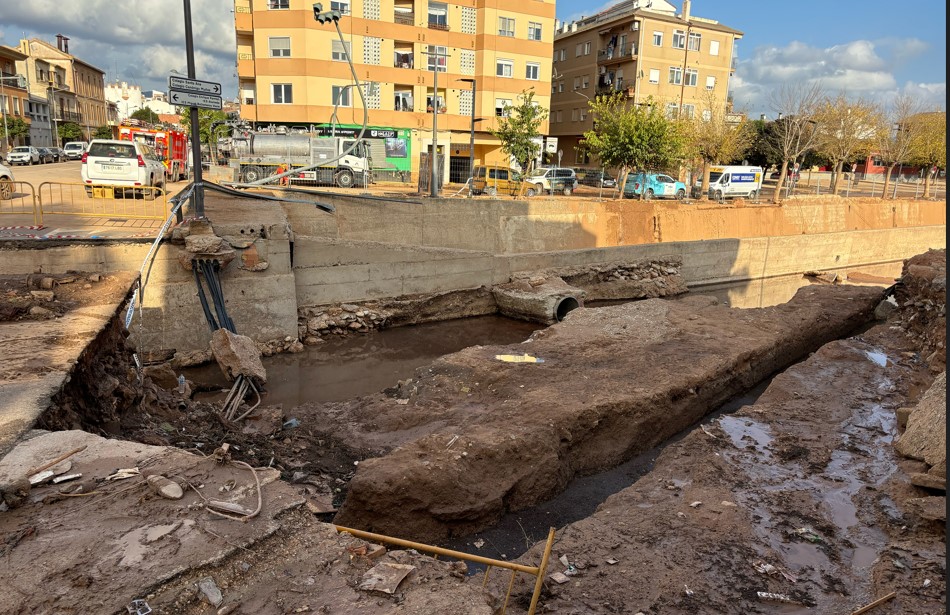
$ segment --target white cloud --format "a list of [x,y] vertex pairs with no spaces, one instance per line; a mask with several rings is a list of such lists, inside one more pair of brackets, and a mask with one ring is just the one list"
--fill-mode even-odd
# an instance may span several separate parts
[[[183,3],[179,0],[153,0],[133,5],[103,0],[64,1],[60,0],[33,0],[21,3],[14,0],[0,0],[0,10],[5,25],[0,33],[0,43],[16,47],[20,38],[36,38],[55,44],[57,34],[67,35],[70,53],[106,72],[106,81],[121,80],[148,89],[167,90],[167,77],[171,68],[186,73],[187,63]],[[191,3],[191,19],[197,78],[221,82],[226,97],[236,97],[238,80],[234,77],[235,47],[233,0],[196,0]]]

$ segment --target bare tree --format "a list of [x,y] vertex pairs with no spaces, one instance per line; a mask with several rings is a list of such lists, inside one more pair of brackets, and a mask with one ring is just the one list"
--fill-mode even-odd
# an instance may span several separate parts
[[870,153],[873,128],[880,124],[878,108],[871,103],[860,99],[850,101],[843,91],[833,98],[825,98],[819,106],[816,115],[819,128],[815,149],[832,162],[833,170],[831,190],[836,195],[844,164],[860,156],[865,157]]
[[919,123],[914,122],[913,118],[920,113],[921,107],[918,100],[909,95],[899,95],[894,100],[889,110],[883,114],[883,122],[875,132],[874,143],[877,153],[886,168],[883,190],[881,195],[882,199],[887,197],[890,179],[894,169],[898,164],[909,160],[915,136],[921,129]]
[[816,114],[823,97],[823,89],[820,82],[812,83],[785,84],[770,96],[770,108],[779,114],[780,119],[776,120],[774,134],[776,148],[783,159],[773,199],[776,204],[780,199],[780,195],[790,163],[798,160],[804,153],[813,148],[818,138],[819,128]]
[[711,91],[706,93],[702,112],[691,120],[688,147],[702,160],[703,166],[701,187],[702,199],[707,198],[710,169],[710,164],[725,163],[741,158],[752,145],[756,133],[744,114],[739,122],[729,121],[731,115],[740,114],[729,114],[725,105],[714,97]]

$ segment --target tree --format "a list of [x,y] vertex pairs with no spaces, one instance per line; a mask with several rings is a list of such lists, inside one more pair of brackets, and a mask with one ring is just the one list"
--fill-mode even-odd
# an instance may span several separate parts
[[156,124],[160,123],[160,119],[157,113],[150,108],[146,107],[138,109],[129,116],[133,119],[139,120],[146,123],[152,124]]
[[529,170],[529,165],[538,158],[541,148],[539,127],[548,118],[548,111],[542,108],[533,101],[534,92],[530,90],[525,90],[518,96],[519,104],[513,106],[505,105],[503,115],[498,121],[498,127],[487,129],[491,134],[500,140],[502,151],[519,164],[523,173],[527,174]]
[[0,123],[0,138],[4,139],[8,149],[11,145],[11,141],[21,137],[25,137],[29,135],[29,125],[21,117],[6,117],[4,122]]
[[862,100],[848,100],[843,92],[834,97],[822,100],[816,111],[815,117],[821,128],[818,132],[815,148],[818,153],[827,158],[833,168],[831,192],[837,195],[839,183],[844,164],[859,157],[866,157],[870,152],[870,129],[878,124],[876,107],[870,103]]
[[604,166],[620,169],[618,198],[622,197],[627,175],[630,170],[664,169],[679,163],[683,158],[685,141],[681,126],[666,117],[659,105],[650,98],[639,104],[632,104],[623,92],[607,96],[600,96],[588,103],[595,121],[594,129],[584,133],[585,142],[591,153],[597,156]]
[[[226,124],[228,117],[226,113],[220,110],[198,109],[199,127],[199,138],[201,143],[208,144],[212,162],[218,158],[215,149],[219,138],[229,136],[231,128]],[[189,108],[182,108],[180,122],[184,129],[190,133],[191,127],[191,116]]]
[[93,138],[98,139],[112,139],[114,135],[111,126],[104,125],[97,128],[93,134]]
[[911,146],[911,162],[925,168],[925,179],[924,194],[927,198],[932,196],[932,183],[935,178],[931,170],[936,169],[946,168],[946,112],[927,112],[914,117],[913,121],[919,128],[915,130]]
[[81,126],[73,122],[66,122],[58,125],[57,132],[61,143],[66,143],[72,141],[78,141],[83,140],[84,133]]
[[898,164],[909,160],[911,152],[911,145],[920,129],[919,125],[912,120],[920,111],[920,105],[918,100],[909,95],[899,95],[894,100],[889,110],[882,115],[882,121],[874,132],[873,143],[877,153],[886,168],[882,195],[882,199],[887,197],[889,182],[894,169]]
[[717,163],[726,164],[740,160],[751,147],[756,134],[756,127],[743,117],[738,124],[730,121],[725,105],[715,99],[711,92],[707,92],[704,108],[704,112],[690,120],[690,147],[703,162],[701,194],[706,198],[710,170],[709,165]]
[[815,117],[818,106],[823,97],[821,83],[815,83],[810,85],[803,83],[791,84],[785,83],[772,95],[770,102],[772,110],[778,113],[780,119],[775,121],[772,134],[775,147],[781,156],[781,166],[774,196],[774,202],[778,202],[790,162],[795,162],[814,146],[817,140],[819,126]]

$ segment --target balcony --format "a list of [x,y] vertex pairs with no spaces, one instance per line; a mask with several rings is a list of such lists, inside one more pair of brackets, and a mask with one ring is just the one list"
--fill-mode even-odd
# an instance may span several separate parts
[[434,20],[430,19],[428,23],[428,28],[431,29],[443,31],[449,31],[449,27],[447,23],[444,23],[440,21]]
[[637,59],[637,51],[635,43],[629,43],[620,48],[609,48],[598,51],[598,65],[604,65],[615,64]]
[[403,25],[407,25],[411,26],[415,24],[415,16],[414,12],[410,12],[396,11],[394,14],[394,23]]
[[411,44],[399,43],[394,50],[394,60],[393,67],[397,68],[414,69],[414,51]]
[[60,111],[54,119],[54,121],[59,122],[71,122],[79,124],[83,123],[82,122],[82,114],[78,112],[64,111]]

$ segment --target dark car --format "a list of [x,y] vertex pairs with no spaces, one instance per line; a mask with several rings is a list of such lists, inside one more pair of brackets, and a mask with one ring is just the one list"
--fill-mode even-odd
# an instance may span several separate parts
[[53,152],[49,148],[42,147],[38,148],[40,161],[41,164],[56,162],[56,158]]
[[[800,180],[800,172],[790,169],[787,172],[787,181],[796,182]],[[779,179],[780,173],[776,171],[770,174],[770,179],[776,180]]]
[[601,170],[582,170],[576,171],[579,183],[588,186],[597,187],[616,188],[617,181]]
[[53,153],[55,162],[60,162],[66,159],[66,155],[63,149],[58,147],[47,148]]

